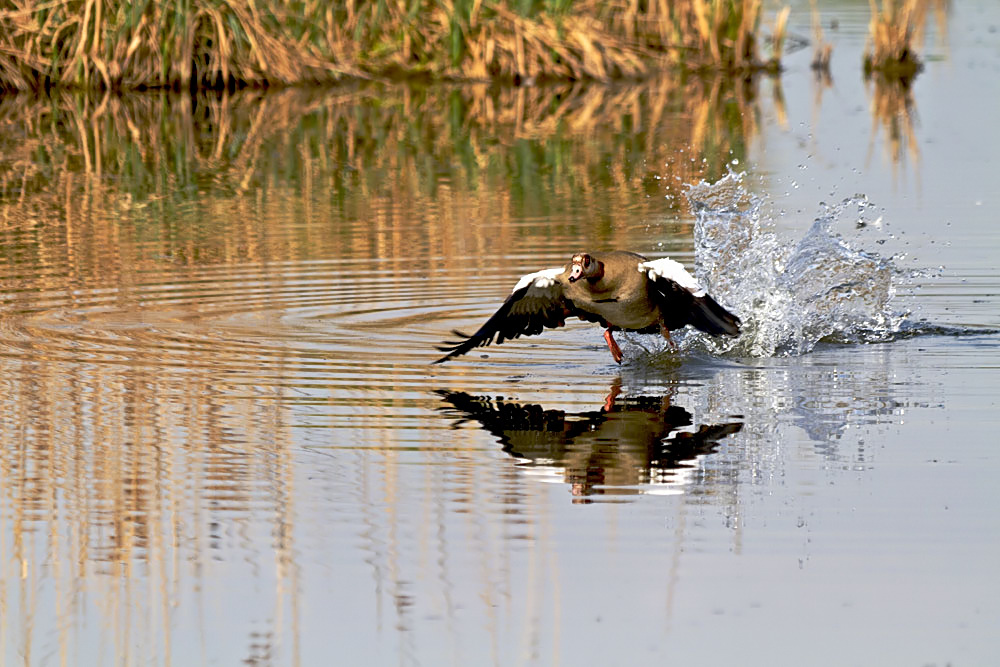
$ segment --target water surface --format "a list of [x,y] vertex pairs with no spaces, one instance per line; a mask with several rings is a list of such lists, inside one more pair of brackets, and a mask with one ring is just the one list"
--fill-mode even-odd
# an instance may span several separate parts
[[[532,89],[364,87],[348,90],[187,100],[183,98],[3,100],[0,175],[0,648],[3,664],[607,664],[678,661],[708,664],[991,664],[998,659],[1000,520],[997,515],[1000,282],[993,173],[1000,138],[992,127],[998,13],[988,2],[953,7],[934,59],[893,113],[858,71],[866,17],[842,16],[831,87],[813,81],[806,52],[792,55],[782,79],[747,83],[659,81],[637,87]],[[725,345],[682,334],[677,355],[653,337],[625,336],[625,363],[614,365],[597,328],[581,324],[430,366],[451,329],[472,329],[492,313],[521,274],[561,264],[583,247],[615,247],[682,260],[748,323],[744,337]],[[914,120],[915,153],[885,131]]]

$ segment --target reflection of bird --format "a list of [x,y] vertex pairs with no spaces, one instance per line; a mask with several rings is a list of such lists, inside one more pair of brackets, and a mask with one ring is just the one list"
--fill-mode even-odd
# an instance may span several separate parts
[[666,258],[650,261],[634,252],[577,253],[566,267],[545,270],[522,277],[501,307],[480,329],[471,336],[455,331],[463,340],[446,343],[438,349],[448,353],[434,363],[439,363],[466,353],[476,347],[542,332],[545,327],[563,327],[566,318],[574,316],[606,327],[604,337],[615,361],[621,363],[622,353],[612,334],[616,330],[660,333],[673,344],[668,332],[689,324],[712,335],[738,335],[740,319],[717,303],[678,262]]
[[574,495],[590,495],[596,493],[634,493],[635,485],[674,480],[679,470],[693,468],[692,459],[715,451],[721,438],[738,432],[743,426],[740,422],[699,426],[692,430],[691,414],[683,408],[669,404],[669,399],[661,397],[631,397],[616,400],[614,389],[603,409],[570,414],[560,410],[545,410],[538,404],[525,405],[456,392],[438,391],[441,396],[466,419],[474,419],[499,440],[505,452],[531,466],[555,466],[565,471],[564,479],[572,484]]

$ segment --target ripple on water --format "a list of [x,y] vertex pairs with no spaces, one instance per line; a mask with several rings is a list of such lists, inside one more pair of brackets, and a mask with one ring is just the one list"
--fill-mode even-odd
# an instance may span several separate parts
[[[23,357],[32,352],[51,360],[115,363],[162,368],[219,368],[248,371],[260,377],[277,366],[311,364],[336,369],[350,366],[389,367],[429,354],[433,334],[420,335],[419,325],[432,319],[441,302],[459,283],[455,280],[443,287],[418,278],[414,270],[400,270],[386,262],[361,261],[287,262],[274,265],[202,267],[195,273],[182,269],[141,274],[133,285],[87,289],[41,289],[5,293],[0,308],[0,355]],[[385,355],[387,348],[394,351],[392,358]]]

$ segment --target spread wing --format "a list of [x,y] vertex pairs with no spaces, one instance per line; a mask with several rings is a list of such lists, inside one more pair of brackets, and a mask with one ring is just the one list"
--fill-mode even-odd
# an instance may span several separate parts
[[649,293],[661,311],[664,324],[669,331],[689,324],[712,335],[726,334],[734,336],[739,334],[741,320],[718,303],[704,290],[693,276],[684,269],[683,265],[668,258],[640,263],[638,269],[647,274],[650,288]]
[[546,327],[552,328],[564,325],[566,318],[574,312],[571,302],[564,296],[562,283],[556,278],[565,271],[561,267],[537,272],[522,277],[500,308],[471,336],[458,331],[452,332],[463,340],[446,342],[437,348],[448,354],[432,363],[440,363],[467,353],[476,347],[490,345],[494,340],[498,344],[517,337],[540,334]]

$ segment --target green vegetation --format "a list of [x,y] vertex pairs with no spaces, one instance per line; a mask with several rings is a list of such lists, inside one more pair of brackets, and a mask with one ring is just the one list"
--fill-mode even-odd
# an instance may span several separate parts
[[[296,88],[277,91],[248,90],[193,96],[162,91],[143,95],[105,95],[97,99],[84,93],[58,91],[49,96],[7,96],[0,99],[0,207],[21,203],[35,208],[51,200],[55,208],[78,209],[62,199],[78,189],[97,199],[94,210],[118,210],[123,198],[142,208],[187,201],[201,192],[215,199],[258,197],[264,193],[302,188],[310,200],[327,197],[346,208],[372,198],[385,202],[419,201],[432,208],[436,189],[447,182],[449,191],[468,197],[484,186],[511,199],[504,211],[557,205],[591,211],[621,208],[643,191],[658,200],[668,193],[679,202],[680,184],[721,177],[730,159],[746,160],[746,146],[759,132],[758,82],[729,77],[692,77],[683,82],[663,77],[625,86],[558,85],[515,88],[485,85],[435,86],[363,84],[330,91]],[[44,220],[62,219],[64,214],[55,210],[31,215]]]
[[13,0],[0,11],[0,89],[36,90],[57,87],[118,90],[152,88],[230,88],[401,76],[437,79],[518,81],[640,78],[665,68],[738,72],[777,68],[787,8],[778,14],[770,58],[760,55],[761,0],[394,0],[323,2],[316,0],[282,0],[271,2],[220,0]]

